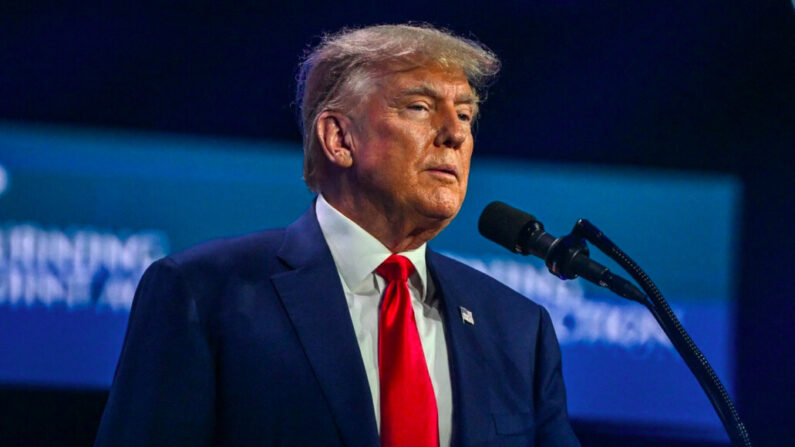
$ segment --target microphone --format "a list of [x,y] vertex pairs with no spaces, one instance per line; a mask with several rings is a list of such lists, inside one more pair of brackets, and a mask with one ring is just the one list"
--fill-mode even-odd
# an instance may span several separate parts
[[546,233],[542,224],[532,215],[499,201],[494,201],[487,206],[482,213],[478,223],[479,232],[488,239],[512,251],[523,255],[532,254],[542,259],[546,259],[546,254],[554,241],[553,237]]
[[513,252],[525,255],[532,255],[544,260],[550,272],[561,279],[572,279],[581,277],[602,287],[606,287],[626,298],[645,303],[646,295],[628,281],[611,273],[606,267],[589,258],[589,251],[583,239],[572,234],[562,237],[556,238],[545,232],[543,224],[532,215],[501,202],[496,201],[489,204],[481,214],[478,225],[481,235]]

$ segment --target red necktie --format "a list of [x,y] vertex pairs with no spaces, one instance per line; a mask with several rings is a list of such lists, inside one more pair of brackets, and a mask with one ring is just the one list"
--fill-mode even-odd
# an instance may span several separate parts
[[376,269],[376,273],[384,278],[387,284],[379,316],[379,363],[381,426],[380,433],[382,447],[439,447],[436,401],[415,320],[407,279],[415,270],[409,259],[399,255],[392,255]]

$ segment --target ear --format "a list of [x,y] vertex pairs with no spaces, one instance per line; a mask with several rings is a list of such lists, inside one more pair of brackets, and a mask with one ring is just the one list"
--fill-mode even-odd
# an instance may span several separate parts
[[347,168],[353,165],[352,150],[352,139],[350,133],[352,126],[350,119],[341,113],[329,111],[324,111],[318,117],[316,128],[316,133],[324,154],[327,159],[333,164],[340,167]]

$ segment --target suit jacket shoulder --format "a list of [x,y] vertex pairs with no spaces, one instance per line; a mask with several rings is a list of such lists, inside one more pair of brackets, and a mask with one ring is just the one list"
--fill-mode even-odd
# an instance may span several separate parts
[[285,229],[275,229],[262,231],[241,236],[211,240],[170,255],[166,258],[186,274],[204,276],[221,276],[233,274],[240,274],[259,273],[261,268],[269,265],[270,259],[274,258],[284,238]]

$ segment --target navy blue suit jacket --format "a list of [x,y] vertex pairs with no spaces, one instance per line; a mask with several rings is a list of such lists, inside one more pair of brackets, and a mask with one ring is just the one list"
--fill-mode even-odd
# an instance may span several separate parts
[[[241,446],[321,446],[378,447],[379,441],[370,390],[338,273],[312,208],[287,229],[267,231],[233,239],[213,241],[157,261],[147,270],[136,292],[125,341],[95,446],[193,446],[216,445]],[[428,249],[427,264],[441,298],[453,394],[453,446],[579,446],[568,422],[559,348],[547,311],[491,278]],[[463,322],[459,306],[471,310],[475,325]]]

